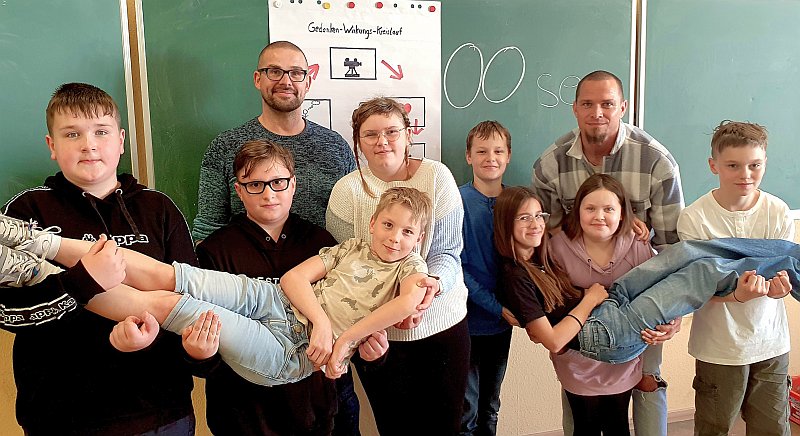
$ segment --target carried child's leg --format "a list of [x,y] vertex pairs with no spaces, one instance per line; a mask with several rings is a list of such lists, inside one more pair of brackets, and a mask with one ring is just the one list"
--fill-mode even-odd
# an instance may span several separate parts
[[55,274],[64,271],[47,261],[43,261],[30,253],[0,245],[0,286],[18,287],[35,285],[51,274]]

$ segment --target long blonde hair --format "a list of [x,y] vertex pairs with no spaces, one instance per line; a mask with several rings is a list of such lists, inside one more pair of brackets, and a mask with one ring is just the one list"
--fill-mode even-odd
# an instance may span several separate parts
[[516,264],[523,267],[544,297],[543,305],[545,312],[550,312],[557,307],[564,305],[566,296],[580,297],[580,293],[572,286],[566,272],[549,255],[548,246],[549,236],[545,230],[540,246],[535,249],[530,261],[518,258],[516,253],[513,235],[516,215],[523,203],[529,199],[534,199],[541,205],[541,201],[535,193],[529,188],[521,186],[505,188],[497,198],[494,208],[494,243],[497,250],[500,255],[514,260]]

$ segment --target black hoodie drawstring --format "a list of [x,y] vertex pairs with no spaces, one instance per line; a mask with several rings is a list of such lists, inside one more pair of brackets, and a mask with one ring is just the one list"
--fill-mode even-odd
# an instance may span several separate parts
[[[140,233],[122,198],[122,189],[118,188],[114,191],[114,195],[121,210],[127,222],[131,228],[136,238],[139,239]],[[97,214],[105,230],[106,235],[111,236],[111,233],[108,226],[96,205],[95,197],[90,194],[88,196],[86,192],[82,192],[81,195],[89,200],[90,204]]]
[[139,239],[140,233],[138,229],[123,200],[122,195],[123,190],[119,188],[115,190],[115,196],[122,212],[125,218],[132,230],[137,240]]

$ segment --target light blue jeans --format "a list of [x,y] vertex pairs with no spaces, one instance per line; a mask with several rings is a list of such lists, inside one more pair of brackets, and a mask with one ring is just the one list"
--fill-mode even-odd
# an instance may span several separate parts
[[308,345],[308,338],[305,326],[298,321],[286,297],[279,287],[267,281],[253,279],[243,276],[197,268],[176,262],[174,266],[176,277],[175,292],[183,294],[161,327],[178,334],[195,322],[204,311],[212,310],[219,315],[222,326],[219,344],[220,357],[239,375],[252,383],[268,386],[290,383],[300,380],[311,374],[313,367],[305,352]]
[[800,301],[800,245],[782,240],[725,238],[706,241],[686,241],[671,245],[656,256],[636,267],[615,282],[608,291],[610,297],[594,310],[578,335],[581,353],[590,358],[611,363],[622,363],[632,360],[648,347],[640,338],[640,332],[647,328],[651,329],[699,309],[714,295],[725,296],[734,290],[740,273],[750,269],[767,278],[772,278],[781,270],[786,270],[792,285],[792,295]]

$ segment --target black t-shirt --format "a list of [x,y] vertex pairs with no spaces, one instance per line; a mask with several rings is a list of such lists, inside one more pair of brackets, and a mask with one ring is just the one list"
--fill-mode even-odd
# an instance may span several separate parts
[[[241,378],[228,365],[221,363],[217,369],[208,375],[206,385],[207,419],[210,430],[216,435],[309,435],[329,433],[336,407],[336,395],[335,382],[325,378],[323,371],[316,371],[309,377],[294,383],[270,387],[253,384]],[[317,255],[321,248],[336,245],[336,241],[327,231],[291,213],[277,240],[243,214],[236,215],[227,226],[220,228],[199,244],[196,250],[202,267],[266,280],[278,283],[281,276],[310,257]]]
[[[546,317],[551,325],[555,325],[563,319],[581,300],[583,296],[582,289],[579,297],[567,296],[564,305],[555,307],[551,312],[545,312],[543,305],[544,297],[523,266],[519,265],[512,259],[501,257],[500,266],[500,274],[498,278],[498,298],[501,304],[510,310],[523,328],[530,322],[542,317]],[[575,337],[568,346],[574,348]]]

